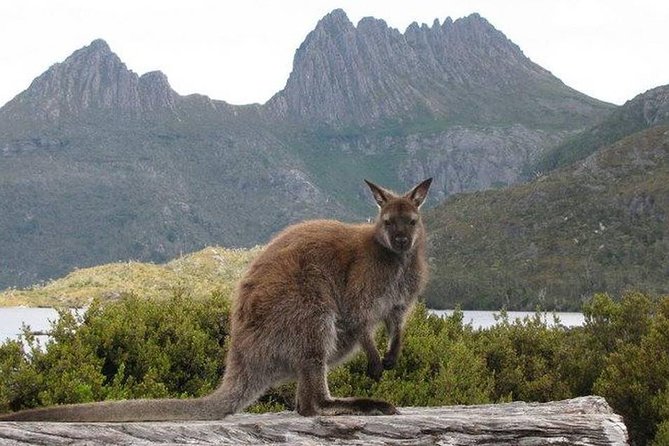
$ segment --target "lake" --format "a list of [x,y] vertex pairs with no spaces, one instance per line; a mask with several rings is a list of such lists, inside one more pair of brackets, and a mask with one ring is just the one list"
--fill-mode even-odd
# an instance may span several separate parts
[[[0,307],[0,342],[10,338],[16,339],[23,323],[30,326],[32,331],[44,331],[50,328],[49,321],[57,318],[58,314],[54,309],[48,308],[13,307]],[[493,326],[496,322],[494,316],[500,312],[488,311],[463,311],[463,322],[472,324],[475,329],[483,329]],[[559,318],[562,325],[569,327],[584,325],[583,313],[571,313],[561,312],[556,314]],[[535,312],[527,312],[509,311],[507,313],[510,321],[528,316],[533,316]],[[433,314],[442,315],[451,315],[454,310],[430,310]],[[544,313],[543,316],[548,325],[553,325],[553,313]]]
[[[476,329],[484,329],[494,326],[497,322],[494,316],[499,315],[499,311],[463,311],[463,323],[467,324],[471,323],[472,327]],[[543,312],[542,319],[546,322],[548,326],[555,326],[553,315],[558,317],[560,325],[571,327],[582,326],[584,323],[584,314],[576,312]],[[526,317],[533,317],[536,312],[514,311],[507,311],[509,321],[513,322],[517,319],[523,319]],[[454,310],[430,310],[431,313],[443,316],[452,314]]]
[[23,323],[30,326],[32,331],[44,331],[50,328],[49,321],[58,319],[58,313],[52,308],[11,307],[10,307],[0,307],[0,343],[10,338],[16,339],[21,329]]

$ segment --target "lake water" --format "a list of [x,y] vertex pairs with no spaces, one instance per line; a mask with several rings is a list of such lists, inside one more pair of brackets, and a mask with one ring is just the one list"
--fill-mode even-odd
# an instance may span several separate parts
[[0,307],[0,343],[10,338],[16,339],[21,330],[22,324],[29,325],[32,331],[47,331],[50,327],[49,321],[57,320],[59,314],[52,308],[9,307],[8,307]]
[[[11,338],[16,339],[23,323],[30,326],[32,331],[47,331],[50,327],[49,321],[57,318],[57,312],[52,308],[0,307],[0,342]],[[471,323],[475,329],[489,328],[496,323],[494,316],[500,312],[484,311],[463,311],[463,320],[464,324]],[[584,325],[583,313],[555,313],[559,318],[561,324],[568,327]],[[509,311],[507,313],[510,321],[528,316],[533,316],[535,312],[521,312]],[[430,310],[433,314],[444,315],[451,315],[454,310]],[[553,313],[544,313],[544,318],[548,325],[553,325]]]
[[[499,311],[463,311],[463,324],[471,324],[474,329],[484,329],[494,326],[497,322],[494,316],[499,315]],[[555,326],[554,315],[558,318],[559,324],[568,327],[582,326],[584,323],[584,314],[575,312],[548,312],[542,314],[542,318],[548,326]],[[509,322],[513,322],[518,319],[522,320],[527,317],[534,317],[535,312],[513,311],[507,311],[508,318]],[[454,310],[430,310],[431,313],[439,315],[451,315]]]

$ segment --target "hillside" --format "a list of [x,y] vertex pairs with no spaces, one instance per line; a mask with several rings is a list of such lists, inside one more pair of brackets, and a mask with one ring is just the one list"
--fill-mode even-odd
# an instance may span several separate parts
[[201,96],[179,97],[169,86],[165,76],[157,73],[140,76],[129,70],[103,41],[96,41],[45,72],[0,111],[0,287],[26,286],[39,281],[62,276],[76,267],[86,267],[119,260],[141,260],[161,263],[184,253],[217,244],[233,247],[254,245],[288,222],[317,216],[316,208],[303,203],[319,203],[318,211],[339,217],[350,217],[350,213],[312,185],[296,157],[287,152],[285,144],[253,121],[257,107],[236,107]]
[[259,253],[260,248],[231,250],[219,247],[209,247],[200,251],[177,258],[165,264],[158,264],[135,262],[120,262],[75,270],[66,276],[47,283],[23,289],[10,289],[0,292],[0,306],[10,306],[79,307],[89,304],[93,299],[110,300],[116,299],[125,294],[133,294],[144,299],[166,298],[177,292],[182,292],[191,297],[207,297],[215,291],[229,297],[237,281],[248,264]]
[[489,308],[532,309],[538,304],[547,309],[578,310],[583,299],[598,291],[617,293],[628,288],[666,294],[669,288],[669,125],[660,125],[633,134],[597,151],[582,162],[556,171],[535,181],[501,190],[459,195],[448,199],[429,214],[428,223],[431,233],[432,279],[426,294],[430,305],[438,307]]
[[361,220],[375,212],[361,179],[368,178],[398,190],[432,175],[432,204],[456,192],[498,187],[518,182],[522,169],[550,147],[602,119],[613,107],[575,91],[524,56],[520,49],[478,14],[428,25],[413,24],[403,33],[387,26],[385,21],[367,17],[354,26],[340,9],[323,17],[296,52],[293,68],[285,87],[264,105],[235,106],[200,95],[180,96],[170,86],[166,75],[157,71],[139,75],[130,70],[103,40],[96,40],[38,76],[26,89],[0,109],[0,287],[23,286],[64,275],[73,269],[129,259],[159,263],[206,246],[248,247],[265,242],[279,229],[295,221],[317,217]]
[[650,90],[637,96],[615,110],[601,122],[567,139],[562,143],[542,154],[536,162],[526,168],[526,175],[538,174],[563,167],[585,158],[599,149],[625,136],[647,128],[669,122],[669,85],[665,85]]
[[[616,293],[629,289],[661,294],[669,293],[669,161],[669,125],[660,125],[633,134],[591,155],[582,163],[555,171],[532,182],[503,189],[455,195],[426,213],[432,274],[424,297],[431,308],[452,308],[459,305],[466,309],[533,309],[538,305],[545,309],[580,310],[583,300],[600,291]],[[0,293],[0,305],[83,305],[94,297],[113,298],[127,291],[150,298],[181,290],[196,296],[218,291],[228,294],[245,266],[258,250],[208,249],[176,259],[164,265],[124,262],[77,270],[61,279],[25,290],[10,290]]]

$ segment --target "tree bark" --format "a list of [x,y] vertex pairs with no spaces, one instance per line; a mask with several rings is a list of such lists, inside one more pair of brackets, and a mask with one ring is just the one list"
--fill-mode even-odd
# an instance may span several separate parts
[[408,407],[400,409],[401,414],[392,416],[349,416],[304,418],[292,412],[265,414],[238,414],[219,421],[108,423],[4,422],[0,422],[0,445],[49,445],[170,444],[175,445],[188,444],[238,445],[261,444],[321,445],[520,445],[528,446],[549,445],[628,445],[627,432],[622,420],[601,397],[589,396],[568,400],[544,403],[530,403],[518,402],[488,405],[437,407]]

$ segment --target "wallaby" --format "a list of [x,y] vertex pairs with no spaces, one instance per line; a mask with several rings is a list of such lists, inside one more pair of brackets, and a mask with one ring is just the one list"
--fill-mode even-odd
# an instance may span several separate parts
[[[100,421],[198,420],[219,419],[244,409],[274,384],[297,379],[296,411],[304,416],[350,414],[397,414],[396,408],[388,402],[363,398],[331,398],[326,379],[328,367],[342,362],[360,345],[368,357],[368,375],[378,380],[384,368],[393,368],[398,357],[405,318],[426,281],[425,232],[419,212],[432,181],[427,179],[405,194],[399,195],[366,181],[379,207],[379,213],[375,223],[349,224],[326,220],[308,221],[289,227],[275,237],[252,263],[238,285],[231,315],[231,336],[224,375],[220,385],[211,395],[193,399],[146,399],[66,405],[20,411],[0,416],[0,420]],[[388,348],[382,361],[372,338],[379,323],[385,323],[389,338]]]

